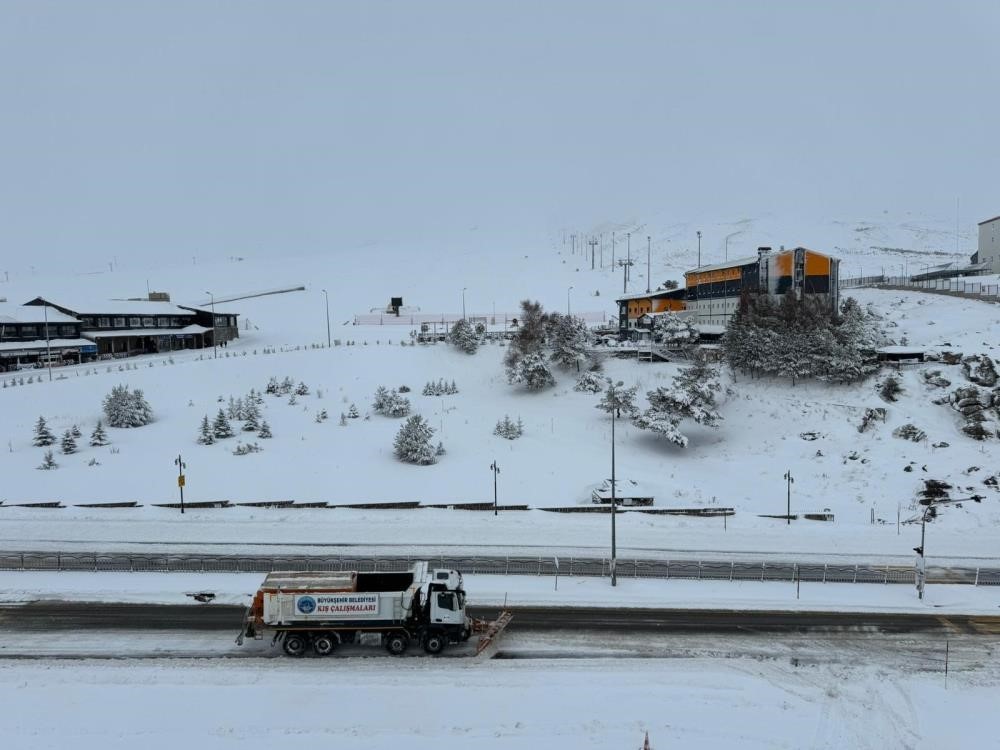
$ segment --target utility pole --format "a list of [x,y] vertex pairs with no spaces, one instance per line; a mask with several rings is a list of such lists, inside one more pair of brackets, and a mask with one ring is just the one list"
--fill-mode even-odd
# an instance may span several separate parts
[[570,286],[567,290],[567,317],[571,316],[570,299],[570,293],[574,287]]
[[650,276],[651,242],[651,236],[647,236],[647,286],[646,293],[650,293]]
[[213,321],[213,348],[214,358],[217,358],[217,331],[215,309],[214,304],[214,293],[207,291],[205,293],[210,295]]
[[600,239],[600,266],[603,270],[603,262],[604,240],[604,236],[602,232]]
[[464,321],[466,318],[466,312],[465,293],[468,288],[462,288],[462,317]]
[[328,294],[327,290],[323,289],[321,290],[325,296],[326,310],[326,321],[328,344],[329,349],[331,345],[331,333],[330,324],[329,305]]
[[494,460],[490,467],[493,474],[494,484],[494,512],[495,518],[498,514],[497,493],[497,475],[500,471],[498,466],[495,460]]
[[613,269],[615,263],[615,254],[616,238],[614,230],[612,233],[611,254],[611,264]]
[[596,269],[595,268],[595,248],[598,243],[596,239],[592,238],[589,242],[591,249],[592,270]]
[[185,510],[184,505],[184,494],[185,478],[183,471],[186,467],[186,465],[182,460],[180,453],[174,461],[178,468],[178,477],[177,482],[179,490],[180,496],[181,514],[184,514]]
[[787,491],[786,520],[786,525],[790,525],[790,520],[791,516],[790,511],[790,488],[792,483],[794,483],[794,479],[791,474],[790,469],[783,475],[786,480]]
[[697,234],[698,248],[698,259],[697,266],[699,269],[702,265],[701,260],[701,241],[702,233],[699,229],[696,233]]
[[631,265],[630,246],[630,231],[627,234],[627,256],[626,277],[627,281],[630,277],[630,273],[628,269]]
[[571,247],[571,253],[575,255],[575,245],[576,235],[575,233],[571,235],[572,242]]

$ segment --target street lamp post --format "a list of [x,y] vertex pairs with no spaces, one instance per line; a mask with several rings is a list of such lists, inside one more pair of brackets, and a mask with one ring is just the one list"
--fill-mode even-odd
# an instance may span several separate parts
[[217,323],[214,304],[214,294],[209,291],[205,293],[210,295],[211,303],[213,330],[213,352],[214,358],[217,358]]
[[328,348],[330,348],[331,344],[330,316],[329,315],[329,305],[328,294],[327,290],[323,289],[321,290],[325,297],[326,321],[328,344]]
[[925,510],[921,517],[921,542],[919,547],[912,548],[918,555],[915,566],[915,578],[919,599],[923,599],[926,577],[925,537],[925,530],[927,514],[927,510]]
[[468,288],[462,288],[462,316],[464,321],[466,318],[466,314],[465,293]]
[[52,381],[51,358],[50,335],[49,327],[47,317],[47,304],[43,305],[43,310],[46,340],[47,364],[48,374],[48,378],[50,382]]
[[631,266],[630,243],[630,238],[631,234],[629,231],[627,234],[627,254],[626,277],[627,281],[630,277],[630,272],[629,267]]
[[647,285],[646,294],[650,293],[650,279],[651,257],[651,236],[647,236]]
[[701,241],[702,233],[699,229],[696,233],[697,234],[698,248],[698,261],[697,265],[699,269],[701,265]]
[[786,525],[790,525],[790,520],[791,516],[790,511],[790,488],[792,483],[794,483],[794,480],[789,469],[784,475],[787,487],[786,510]]
[[497,476],[500,470],[495,460],[494,460],[490,467],[493,474],[494,486],[494,513],[495,517],[498,516],[497,491]]
[[570,286],[567,290],[567,316],[569,317],[571,314],[570,293],[574,287]]
[[[616,481],[615,458],[615,433],[616,413],[615,402],[612,401],[611,415],[612,419],[611,442],[611,546],[610,574],[611,576],[611,586],[617,587],[616,566]],[[617,392],[614,397],[617,399]]]

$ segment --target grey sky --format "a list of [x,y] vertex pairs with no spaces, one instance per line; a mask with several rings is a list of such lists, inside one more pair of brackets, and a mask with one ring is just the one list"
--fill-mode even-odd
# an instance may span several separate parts
[[360,242],[441,236],[474,226],[511,234],[675,210],[681,216],[730,218],[755,213],[863,216],[883,209],[952,215],[958,194],[967,224],[1000,212],[997,148],[1000,4],[993,2],[689,2],[205,2],[51,2],[2,0],[0,7],[0,250],[6,264],[78,264],[87,257],[298,253],[340,249]]

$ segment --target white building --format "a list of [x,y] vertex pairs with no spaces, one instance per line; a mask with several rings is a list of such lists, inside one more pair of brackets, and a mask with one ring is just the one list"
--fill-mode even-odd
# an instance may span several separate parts
[[989,273],[1000,273],[1000,215],[979,223],[978,251],[976,257],[976,262],[988,264]]

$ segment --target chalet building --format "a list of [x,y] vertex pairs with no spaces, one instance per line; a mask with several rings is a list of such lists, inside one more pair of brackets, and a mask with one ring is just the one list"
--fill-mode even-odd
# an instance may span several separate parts
[[726,325],[739,308],[741,296],[744,291],[780,298],[790,293],[799,298],[821,299],[835,312],[839,307],[839,259],[802,247],[774,252],[763,246],[756,256],[736,259],[725,263],[702,267],[685,273],[686,285],[686,309],[694,313],[697,324]]
[[26,306],[48,306],[77,321],[80,335],[96,348],[96,356],[101,359],[209,347],[238,338],[237,313],[215,311],[214,316],[211,310],[172,304],[164,293],[150,294],[150,299],[86,301],[61,298],[57,300],[38,297],[28,302]]
[[81,336],[81,321],[53,307],[37,306],[16,306],[0,305],[0,372],[44,366],[50,363],[57,365],[83,362],[95,358],[97,351],[95,343]]
[[685,307],[686,289],[675,289],[623,295],[616,300],[619,308],[618,320],[619,334],[622,338],[631,338],[643,328],[649,325],[656,313],[683,311]]
[[977,252],[973,259],[973,264],[985,264],[986,273],[995,273],[1000,274],[1000,215],[978,223],[978,243]]

